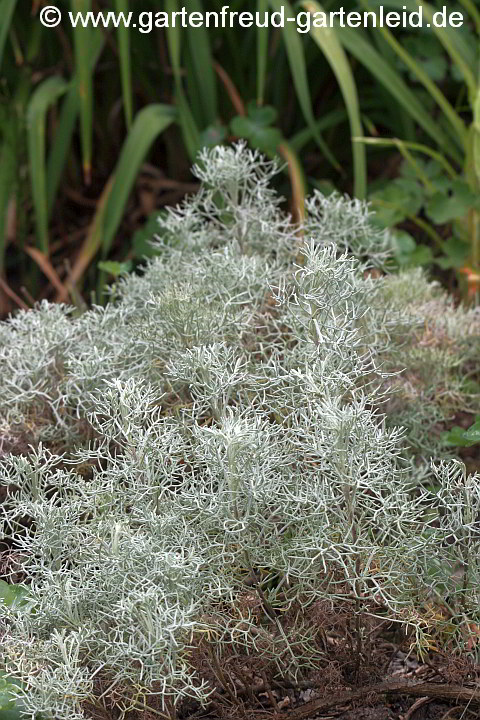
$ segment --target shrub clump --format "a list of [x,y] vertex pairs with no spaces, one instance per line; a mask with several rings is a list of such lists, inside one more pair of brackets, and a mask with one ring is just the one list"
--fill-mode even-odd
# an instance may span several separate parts
[[[58,720],[94,717],[107,709],[170,712],[193,699],[204,704],[226,680],[221,664],[229,657],[232,677],[240,678],[245,662],[265,677],[300,680],[333,665],[320,618],[344,617],[343,682],[362,679],[374,623],[397,624],[420,654],[439,643],[450,652],[476,655],[471,630],[480,620],[479,536],[480,480],[456,460],[446,461],[434,429],[460,406],[468,405],[461,378],[478,348],[478,314],[456,309],[417,271],[394,276],[384,272],[389,237],[370,228],[366,206],[340,197],[310,199],[304,228],[292,226],[270,184],[277,167],[240,145],[205,152],[195,170],[203,185],[199,193],[163,219],[156,242],[160,255],[148,263],[142,276],[123,277],[111,303],[75,317],[72,308],[45,303],[0,325],[0,403],[3,567],[6,578],[19,580],[23,591],[18,601],[2,605],[3,670],[19,682],[13,691],[28,718],[40,713]],[[429,442],[438,451],[439,463],[430,464]],[[449,614],[432,611],[449,597]]]

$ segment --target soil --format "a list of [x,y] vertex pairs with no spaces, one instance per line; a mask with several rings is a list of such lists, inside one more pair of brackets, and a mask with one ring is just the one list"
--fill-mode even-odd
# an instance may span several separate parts
[[[192,720],[197,717],[206,720],[225,720],[229,717],[247,720],[447,720],[447,718],[472,717],[478,718],[480,714],[479,698],[474,704],[466,699],[462,702],[448,701],[432,697],[427,694],[416,697],[424,690],[419,688],[415,696],[409,696],[407,690],[401,695],[385,692],[378,694],[367,690],[363,698],[350,701],[343,699],[328,698],[318,702],[319,708],[298,704],[290,709],[277,712],[272,708],[268,711],[243,706],[242,711],[232,710],[230,714],[223,712],[207,712],[201,715],[196,712],[186,716],[178,716],[184,720]],[[308,702],[309,706],[315,705]]]

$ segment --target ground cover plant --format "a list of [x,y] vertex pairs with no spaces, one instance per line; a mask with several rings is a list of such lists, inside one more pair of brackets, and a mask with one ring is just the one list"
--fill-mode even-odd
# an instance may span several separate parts
[[203,152],[195,169],[201,191],[162,218],[155,241],[159,254],[148,262],[141,276],[121,275],[111,290],[110,304],[85,311],[45,302],[0,324],[0,472],[2,535],[0,712],[53,720],[130,717],[188,718],[212,712],[211,717],[288,717],[283,698],[307,688],[318,703],[376,686],[382,692],[399,690],[388,674],[393,647],[427,661],[439,683],[417,685],[410,691],[479,702],[471,683],[478,677],[480,582],[479,547],[480,477],[451,455],[443,435],[454,413],[469,414],[478,403],[479,312],[454,307],[437,285],[428,282],[419,269],[390,276],[383,269],[390,253],[390,237],[370,224],[367,207],[361,201],[318,193],[309,199],[303,227],[283,214],[270,184],[277,167],[241,144]]

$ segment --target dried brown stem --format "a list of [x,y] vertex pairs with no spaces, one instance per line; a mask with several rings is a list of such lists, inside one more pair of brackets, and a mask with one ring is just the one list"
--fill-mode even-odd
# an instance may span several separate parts
[[[480,691],[459,685],[449,684],[421,683],[413,683],[403,680],[399,680],[364,686],[363,688],[335,694],[330,697],[313,700],[287,713],[275,714],[275,720],[306,720],[319,711],[356,700],[372,693],[377,694],[401,694],[465,702],[480,705]],[[271,714],[264,713],[260,714],[256,713],[256,720],[271,720]]]

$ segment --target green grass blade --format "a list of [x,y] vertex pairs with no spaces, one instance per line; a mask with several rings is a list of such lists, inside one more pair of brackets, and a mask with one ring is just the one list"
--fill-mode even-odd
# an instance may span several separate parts
[[[458,179],[458,174],[449,162],[445,158],[442,154],[421,143],[406,141],[394,138],[355,137],[354,142],[386,147],[395,147],[401,150],[412,150],[424,154],[433,159],[441,165],[452,180]],[[406,152],[401,153],[406,157]]]
[[[467,157],[467,176],[471,186],[476,192],[480,194],[480,87],[477,92],[476,98],[473,109],[473,113],[474,117],[471,129],[472,135],[472,156],[471,163],[472,169],[468,168],[470,164]],[[471,260],[473,267],[478,270],[480,267],[480,211],[472,209],[470,218]]]
[[[60,182],[70,148],[80,106],[77,83],[79,79],[75,76],[63,103],[48,159],[47,166],[47,200],[49,217],[52,211]],[[96,29],[92,34],[92,41],[89,58],[90,68],[92,72],[97,62],[104,44],[104,36],[100,30]]]
[[143,109],[137,114],[123,147],[114,174],[113,185],[106,204],[103,229],[102,248],[102,257],[106,257],[110,249],[114,237],[124,212],[127,200],[134,183],[141,164],[155,139],[177,118],[177,111],[169,105],[157,104],[152,104]]
[[[216,122],[218,110],[217,105],[217,86],[210,44],[210,37],[208,29],[203,26],[198,28],[189,27],[188,32],[188,42],[193,62],[194,80],[197,84],[202,105],[203,125],[206,126]],[[189,0],[189,11],[194,12],[198,12],[204,15],[204,11],[201,0]]]
[[[92,168],[93,128],[93,78],[89,60],[92,37],[92,27],[83,28],[80,22],[73,30],[75,57],[75,68],[78,81],[78,92],[80,104],[80,120],[84,178],[86,183],[90,185]],[[91,0],[71,0],[71,8],[75,15],[80,11],[84,15],[91,10]]]
[[388,29],[384,28],[379,28],[385,38],[400,58],[410,69],[424,86],[441,109],[444,115],[449,122],[454,131],[452,136],[463,150],[467,140],[467,129],[465,123],[435,83],[431,79],[418,62],[407,52]]
[[[458,31],[451,27],[442,28],[434,26],[433,17],[436,9],[427,3],[416,0],[386,0],[386,4],[400,11],[406,7],[411,11],[416,11],[421,6],[424,17],[424,22],[428,21],[430,25],[430,32],[433,32],[464,76],[471,99],[476,87],[476,82],[471,68],[474,63],[474,52],[470,53],[468,45],[459,37]],[[378,28],[390,46],[401,59],[419,79],[441,109],[453,128],[456,136],[461,139],[462,146],[464,149],[467,141],[467,130],[463,121],[437,86],[414,58],[405,49],[388,28]],[[366,9],[370,9],[370,4],[368,0],[361,0]]]
[[477,184],[477,188],[480,192],[480,88],[478,89],[474,106],[473,137],[473,165]]
[[[337,109],[325,114],[320,119],[316,121],[315,125],[318,132],[322,132],[338,125],[342,123],[348,119],[348,115],[345,109]],[[297,154],[303,149],[305,145],[313,139],[313,133],[311,127],[306,127],[297,133],[289,139],[289,145]]]
[[95,215],[88,229],[87,235],[83,244],[77,256],[73,267],[69,273],[68,279],[64,287],[65,291],[56,295],[56,302],[65,302],[68,298],[69,293],[73,298],[77,293],[76,285],[82,277],[89,265],[101,246],[102,242],[105,211],[107,201],[110,195],[114,179],[113,174],[107,182],[97,203]]
[[[178,118],[181,128],[183,137],[188,154],[191,160],[194,160],[199,149],[200,141],[200,137],[198,129],[192,114],[183,88],[180,58],[181,58],[181,28],[177,25],[174,27],[169,27],[166,32],[171,64],[175,80],[176,90],[176,100],[178,111]],[[172,15],[172,13],[177,12],[179,6],[177,0],[165,0],[165,11]]]
[[[480,194],[480,88],[479,86],[473,108],[473,121],[471,129],[472,135],[472,169],[469,173],[468,162],[467,157],[467,177],[472,176],[469,179],[471,186],[476,192]],[[478,270],[480,267],[480,211],[471,209],[470,223],[471,251],[470,255],[473,267]]]
[[465,9],[470,16],[474,21],[477,34],[480,34],[480,10],[474,4],[473,0],[459,0],[459,2]]
[[[256,31],[256,37],[257,45],[256,49],[257,59],[256,75],[257,93],[257,104],[262,105],[265,98],[265,93],[268,53],[268,46],[269,32],[268,27],[264,28],[258,27]],[[261,19],[268,10],[268,0],[257,0],[257,10]]]
[[0,165],[1,169],[0,176],[0,278],[3,274],[5,265],[5,257],[7,238],[7,219],[9,204],[15,191],[17,167],[17,161],[15,144],[14,139],[14,127],[4,128],[4,140],[0,152]]
[[201,95],[201,90],[197,82],[195,63],[190,48],[187,44],[182,57],[183,78],[184,86],[184,92],[188,98],[188,102],[193,118],[195,118],[199,127],[206,127],[207,123],[204,112],[204,107]]
[[0,0],[0,16],[1,20],[0,25],[0,66],[1,68],[5,45],[17,0]]
[[[435,28],[427,16],[434,12],[436,8],[421,2],[422,8],[424,24],[423,32],[436,33],[439,40],[448,52],[448,47],[453,48],[455,55],[460,57],[461,64],[471,69],[475,66],[477,54],[477,47],[467,42],[465,35],[456,28],[448,26],[444,28]],[[381,5],[393,8],[400,12],[405,8],[410,12],[419,10],[419,5],[417,0],[369,0],[373,10]],[[430,28],[425,26],[427,19],[430,23]],[[469,0],[464,0],[463,4],[468,4]],[[452,55],[450,55],[454,61],[455,61]]]
[[[91,261],[101,248],[102,258],[106,258],[123,215],[127,201],[140,166],[155,139],[177,118],[177,111],[169,105],[153,104],[141,110],[136,116],[123,147],[116,167],[103,191],[84,243],[76,260],[69,279],[68,287],[72,288],[80,279]],[[99,280],[99,295],[103,285],[104,273],[101,273]]]
[[[427,20],[430,24],[429,32],[433,32],[463,75],[468,88],[471,102],[474,95],[474,91],[477,83],[473,69],[476,63],[477,53],[477,47],[466,42],[465,36],[453,27],[436,27],[433,22],[433,14],[439,9],[420,0],[386,0],[385,5],[393,7],[400,11],[405,7],[410,11],[417,11],[422,6],[424,25]],[[479,31],[480,14],[469,0],[463,0],[462,4],[471,15],[477,25],[477,34]]]
[[66,91],[68,84],[62,77],[54,76],[44,81],[35,90],[29,102],[26,115],[27,125],[27,138],[29,157],[29,163],[38,245],[43,254],[48,255],[48,209],[46,160],[45,156],[46,138],[46,118],[49,107]]
[[177,119],[179,120],[186,149],[191,161],[195,160],[201,144],[200,139],[200,134],[194,119],[189,105],[181,84],[178,84],[176,90],[176,103],[178,110],[178,115]]
[[390,66],[357,29],[336,26],[337,35],[344,46],[388,91],[438,145],[445,149],[445,152],[457,162],[462,163],[462,153],[453,147],[450,139],[424,107],[421,102],[402,79],[397,71]]
[[[124,110],[125,119],[127,130],[129,130],[131,126],[133,118],[133,100],[132,77],[130,42],[130,30],[121,22],[116,30],[118,41],[118,48],[120,63],[120,69]],[[115,0],[115,10],[117,14],[122,12],[127,18],[129,10],[129,0]]]
[[423,6],[423,12],[426,19],[430,22],[432,29],[450,56],[452,60],[461,72],[464,78],[468,88],[470,101],[473,106],[477,85],[477,81],[474,74],[473,67],[465,58],[461,48],[463,41],[458,36],[458,31],[455,35],[455,29],[450,27],[448,28],[435,27],[432,21],[435,8],[426,3],[415,0],[418,7]]
[[309,87],[304,51],[300,37],[296,29],[296,23],[287,19],[296,17],[290,4],[285,0],[269,0],[270,5],[274,11],[281,12],[283,6],[285,14],[285,24],[282,29],[282,33],[289,62],[296,94],[306,122],[312,131],[312,135],[325,156],[336,169],[340,170],[339,164],[316,128]]
[[[364,134],[360,115],[360,110],[356,86],[349,63],[343,48],[337,38],[334,28],[312,28],[310,34],[325,56],[333,71],[340,87],[348,114],[352,138]],[[354,195],[360,199],[365,199],[367,191],[366,153],[364,145],[352,142],[354,177]],[[323,8],[314,0],[305,0],[301,5],[311,13],[323,12]]]
[[47,200],[48,216],[50,217],[52,211],[65,164],[70,147],[79,111],[79,103],[78,90],[74,80],[63,102],[54,138],[47,161]]
[[[167,41],[172,69],[176,83],[181,84],[181,33],[180,28],[177,26],[167,28]],[[178,4],[177,0],[165,0],[165,11],[171,15],[176,12],[178,12]]]
[[[402,45],[394,36],[392,32],[384,27],[378,29],[388,44],[396,54],[415,75],[432,97],[441,109],[445,117],[450,124],[453,131],[452,137],[464,152],[467,140],[467,129],[465,123],[455,110],[438,86],[429,76],[415,59]],[[368,10],[369,6],[368,0],[362,0],[362,3]]]

